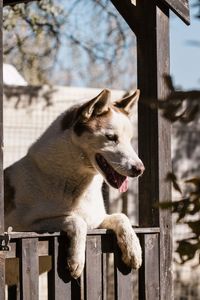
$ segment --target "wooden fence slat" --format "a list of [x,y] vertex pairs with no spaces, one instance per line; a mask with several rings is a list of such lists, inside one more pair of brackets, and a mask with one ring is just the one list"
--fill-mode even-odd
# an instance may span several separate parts
[[114,281],[115,287],[115,300],[132,300],[133,298],[133,293],[132,278],[132,274],[131,269],[126,266],[125,265],[122,261],[121,258],[121,252],[117,246],[116,244],[116,248],[114,251],[114,269],[115,283]]
[[89,300],[100,300],[103,298],[102,293],[102,268],[101,241],[101,237],[99,236],[87,236],[86,249],[86,299]]
[[108,254],[113,252],[115,246],[116,240],[115,236],[109,232],[109,233],[106,234],[102,233],[101,238],[101,243],[102,261],[102,280],[103,300],[107,300],[108,292],[112,292],[110,290],[110,285],[109,287],[110,282],[108,276],[112,276],[110,275],[109,274],[109,258]]
[[70,300],[72,296],[71,293],[71,281],[66,277],[65,279],[65,271],[67,275],[67,270],[65,265],[66,261],[65,253],[64,248],[63,241],[59,243],[58,238],[59,237],[53,237],[49,239],[49,255],[51,255],[52,259],[52,268],[48,274],[48,300],[58,300],[56,299],[63,300]]
[[24,239],[20,240],[20,250],[19,254],[20,260],[20,299],[23,300],[38,300],[39,298],[39,284],[38,280],[39,276],[39,269],[38,248],[38,240],[39,239],[36,238],[32,239]]
[[147,235],[144,235],[143,240],[142,238],[143,250],[143,263],[142,267],[139,272],[140,276],[139,277],[139,290],[140,300],[147,300],[151,299],[156,300],[160,299],[160,293],[159,272],[159,235],[157,234],[151,234]]
[[0,299],[4,300],[5,298],[5,255],[4,253],[0,251]]
[[106,253],[102,253],[102,298],[103,300],[107,300],[107,255]]

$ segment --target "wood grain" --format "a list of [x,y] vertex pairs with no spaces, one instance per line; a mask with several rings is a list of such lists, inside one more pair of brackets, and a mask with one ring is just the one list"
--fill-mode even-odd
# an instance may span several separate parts
[[20,263],[20,300],[26,299],[27,300],[38,300],[39,296],[39,270],[38,249],[38,242],[37,238],[33,238],[35,239],[23,239],[20,241],[20,245],[18,251],[19,251]]
[[99,236],[89,236],[87,237],[86,250],[86,299],[89,300],[99,300],[103,299],[102,282],[102,262],[101,241],[101,237]]

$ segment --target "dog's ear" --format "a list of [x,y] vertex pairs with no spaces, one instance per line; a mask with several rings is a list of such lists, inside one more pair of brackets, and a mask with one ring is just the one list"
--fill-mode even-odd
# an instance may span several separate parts
[[115,102],[114,105],[119,108],[124,110],[128,115],[132,115],[131,114],[133,110],[134,105],[137,103],[140,95],[140,91],[138,88],[134,93],[127,96],[123,98],[122,99]]
[[87,120],[92,116],[96,116],[101,115],[107,112],[108,112],[110,104],[111,94],[110,90],[106,89],[103,90],[103,91],[94,98],[86,103],[82,105],[81,110],[81,117]]

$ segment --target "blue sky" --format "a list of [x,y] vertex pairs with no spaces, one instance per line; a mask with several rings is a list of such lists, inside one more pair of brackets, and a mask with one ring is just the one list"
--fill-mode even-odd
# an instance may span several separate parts
[[[196,88],[200,89],[200,20],[193,17],[197,13],[197,9],[191,7],[191,25],[189,26],[185,25],[180,19],[173,14],[171,14],[170,29],[170,50],[171,58],[170,56],[171,64],[171,75],[173,76],[175,85],[184,89],[191,89]],[[195,41],[199,43],[199,45],[197,46],[191,44],[190,41]],[[191,5],[194,1],[193,0],[189,2]]]

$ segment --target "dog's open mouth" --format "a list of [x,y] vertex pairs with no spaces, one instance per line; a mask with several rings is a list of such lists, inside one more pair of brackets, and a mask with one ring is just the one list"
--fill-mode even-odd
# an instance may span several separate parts
[[117,172],[112,168],[101,154],[97,153],[95,157],[98,165],[104,174],[108,183],[113,187],[117,189],[119,189],[120,192],[126,192],[128,188],[128,179],[127,177],[122,175]]

